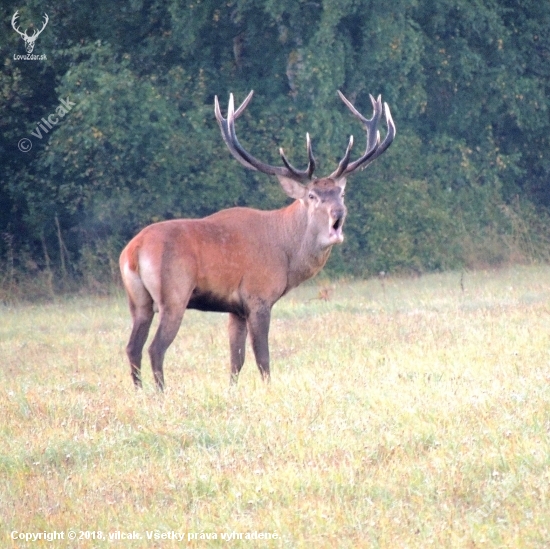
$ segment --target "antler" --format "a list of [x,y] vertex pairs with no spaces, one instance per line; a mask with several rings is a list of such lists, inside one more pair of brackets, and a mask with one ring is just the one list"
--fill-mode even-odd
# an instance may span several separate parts
[[30,38],[36,38],[43,31],[47,24],[49,20],[49,18],[47,14],[45,13],[43,17],[44,19],[44,21],[42,27],[39,31],[36,31],[36,28],[33,32],[33,36]]
[[388,130],[383,142],[380,144],[380,133],[377,128],[382,114],[382,103],[380,94],[376,100],[370,95],[371,102],[373,106],[373,115],[371,119],[367,119],[357,111],[350,101],[338,90],[339,96],[349,109],[364,125],[367,135],[367,143],[365,153],[358,159],[350,163],[350,154],[353,143],[353,136],[350,136],[350,140],[345,154],[338,167],[328,178],[338,179],[347,176],[351,174],[360,168],[363,169],[384,152],[391,144],[395,136],[396,130],[389,107],[386,102],[384,105],[384,112]]
[[275,175],[288,178],[298,182],[306,182],[311,179],[315,168],[315,160],[313,156],[310,137],[306,133],[306,141],[309,160],[307,170],[299,170],[292,166],[286,157],[282,148],[278,149],[285,167],[280,167],[272,166],[264,163],[255,158],[242,147],[237,138],[235,128],[235,121],[244,111],[252,98],[254,92],[251,91],[236,111],[234,109],[234,101],[232,92],[230,95],[228,108],[227,119],[224,119],[221,113],[217,96],[215,96],[215,114],[222,133],[223,138],[231,153],[241,164],[248,168],[270,175]]
[[17,10],[13,15],[11,23],[14,30],[23,37],[24,37],[28,38],[25,30],[25,33],[21,32],[15,25],[16,25],[16,21],[19,16],[19,12]]

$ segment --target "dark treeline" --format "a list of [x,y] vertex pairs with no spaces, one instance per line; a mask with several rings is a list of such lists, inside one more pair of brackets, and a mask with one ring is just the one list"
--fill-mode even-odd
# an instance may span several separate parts
[[[252,88],[256,96],[237,126],[241,140],[258,157],[277,164],[280,145],[295,165],[305,166],[305,131],[311,134],[320,175],[330,173],[343,154],[350,133],[355,134],[355,156],[360,154],[365,142],[361,127],[336,96],[340,88],[367,117],[371,112],[369,93],[380,94],[390,105],[399,132],[393,146],[378,162],[350,182],[347,198],[349,209],[345,243],[332,257],[328,272],[366,275],[380,271],[433,270],[533,259],[543,254],[550,201],[550,93],[550,3],[537,0],[396,0],[390,3],[375,0],[131,0],[122,1],[28,0],[23,4],[7,0],[2,7],[0,98],[0,253],[2,282],[16,286],[24,277],[47,280],[51,291],[60,282],[101,284],[116,273],[116,261],[123,244],[142,226],[161,219],[203,216],[234,204],[273,209],[286,203],[276,180],[244,170],[226,151],[213,114],[214,95],[218,95],[225,110],[230,90],[240,102]],[[10,24],[17,9],[20,31],[41,28],[45,12],[50,20],[36,41],[33,55],[47,59],[21,60],[26,45]]]

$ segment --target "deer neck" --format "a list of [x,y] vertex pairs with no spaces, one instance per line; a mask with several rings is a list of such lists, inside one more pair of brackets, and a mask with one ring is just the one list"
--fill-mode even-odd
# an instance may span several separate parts
[[309,221],[307,208],[299,199],[289,206],[278,211],[282,218],[277,221],[284,232],[284,246],[288,261],[288,290],[297,286],[306,280],[316,275],[325,265],[330,255],[332,246],[324,247],[319,245],[317,233]]

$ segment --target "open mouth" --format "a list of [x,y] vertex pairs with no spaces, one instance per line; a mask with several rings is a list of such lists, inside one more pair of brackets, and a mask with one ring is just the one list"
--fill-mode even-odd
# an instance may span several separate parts
[[330,233],[331,240],[338,242],[342,242],[343,240],[342,225],[343,227],[343,217],[338,217],[335,219],[331,220]]

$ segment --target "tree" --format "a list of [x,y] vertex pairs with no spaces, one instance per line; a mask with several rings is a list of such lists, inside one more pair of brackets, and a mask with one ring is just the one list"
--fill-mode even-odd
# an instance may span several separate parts
[[[257,93],[237,127],[245,146],[270,163],[280,162],[277,152],[282,145],[294,164],[305,163],[305,131],[310,132],[321,175],[330,173],[344,152],[349,134],[354,133],[357,153],[365,145],[362,131],[335,93],[340,88],[367,117],[371,111],[368,93],[379,94],[391,105],[399,134],[385,158],[350,183],[346,243],[328,269],[364,274],[380,271],[441,269],[467,264],[490,247],[504,248],[489,255],[500,262],[510,241],[511,218],[503,213],[517,207],[534,221],[532,202],[543,220],[550,205],[548,178],[550,50],[544,37],[550,21],[550,5],[538,2],[456,0],[383,3],[378,0],[231,0],[223,4],[209,0],[129,0],[115,4],[102,0],[89,4],[63,0],[51,5],[32,0],[19,10],[21,24],[31,29],[47,11],[50,22],[36,44],[48,59],[40,62],[17,62],[12,54],[23,49],[22,41],[9,25],[17,4],[9,2],[3,12],[6,30],[0,37],[0,57],[4,64],[0,77],[1,129],[0,156],[4,169],[0,175],[0,255],[24,272],[28,266],[69,269],[78,275],[113,263],[123,243],[145,223],[178,216],[201,216],[235,204],[264,208],[280,207],[286,201],[275,180],[243,170],[226,152],[213,116],[214,94],[225,108],[229,91],[241,100],[251,88]],[[75,105],[61,121],[39,138],[30,134],[67,99]],[[31,138],[32,150],[24,154],[17,147],[20,138]],[[531,224],[539,234],[544,223],[537,221]]]

